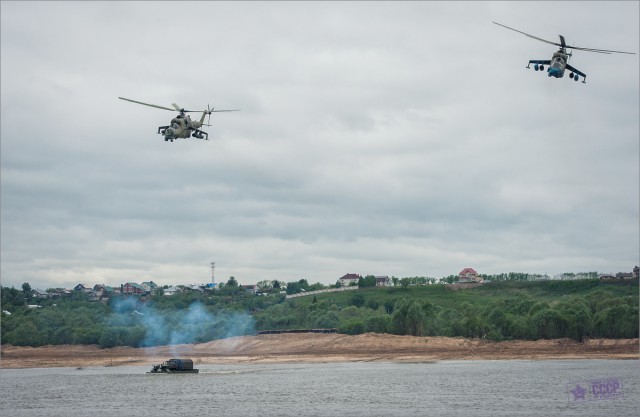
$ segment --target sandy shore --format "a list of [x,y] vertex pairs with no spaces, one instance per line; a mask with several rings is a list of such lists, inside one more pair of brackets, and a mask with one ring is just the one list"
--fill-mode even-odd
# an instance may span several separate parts
[[139,348],[121,347],[102,349],[94,345],[75,345],[47,346],[35,348],[6,345],[1,346],[0,368],[73,367],[134,365],[148,365],[160,363],[172,357],[190,357],[198,364],[294,363],[365,361],[426,362],[441,360],[570,359],[640,359],[639,339],[594,339],[581,343],[568,339],[493,342],[485,340],[441,337],[417,337],[370,333],[354,336],[338,334],[308,334],[279,334],[237,337],[199,344]]

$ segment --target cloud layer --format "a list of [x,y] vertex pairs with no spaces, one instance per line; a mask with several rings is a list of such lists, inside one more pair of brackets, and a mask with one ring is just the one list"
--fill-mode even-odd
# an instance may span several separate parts
[[[544,3],[334,2],[182,3],[28,3],[2,2],[1,237],[2,285],[71,286],[78,282],[115,284],[152,279],[164,285],[208,281],[210,261],[215,261],[218,281],[233,275],[243,284],[272,279],[333,283],[346,272],[402,276],[446,276],[470,265],[483,274],[516,271],[539,273],[630,270],[639,259],[639,119],[638,56],[575,53],[571,63],[587,74],[587,84],[553,79],[525,67],[529,59],[549,59],[555,48],[491,24],[494,20],[553,41],[559,33],[578,46],[639,52],[638,4],[633,2]],[[155,130],[171,119],[173,113],[118,100],[118,95],[165,106],[175,102],[188,108],[241,108],[242,112],[214,114],[207,141],[191,140],[165,143]]]

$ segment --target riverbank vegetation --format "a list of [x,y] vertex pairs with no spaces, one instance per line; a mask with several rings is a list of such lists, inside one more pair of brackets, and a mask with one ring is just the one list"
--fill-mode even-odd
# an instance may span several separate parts
[[[442,285],[401,285],[390,287],[367,287],[352,291],[324,293],[289,299],[278,291],[260,296],[248,293],[238,286],[208,293],[187,292],[170,296],[113,296],[107,303],[87,301],[82,294],[73,294],[70,298],[38,301],[38,307],[28,307],[25,292],[12,288],[2,287],[2,304],[1,331],[2,343],[20,346],[35,346],[69,344],[96,344],[102,347],[125,346],[140,347],[182,343],[198,343],[234,336],[254,334],[260,330],[334,328],[345,334],[359,334],[369,332],[403,335],[481,338],[492,340],[529,340],[567,338],[582,341],[588,338],[637,338],[639,325],[638,300],[638,280],[619,282],[604,282],[597,279],[563,281],[503,281],[467,288]],[[297,285],[304,287],[302,280]]]

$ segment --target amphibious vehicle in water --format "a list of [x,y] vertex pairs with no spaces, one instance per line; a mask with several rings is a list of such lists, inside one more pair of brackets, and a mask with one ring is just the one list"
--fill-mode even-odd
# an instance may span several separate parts
[[151,371],[146,373],[153,374],[159,373],[180,374],[191,374],[198,373],[199,370],[193,368],[193,361],[190,359],[171,359],[159,365],[154,365]]

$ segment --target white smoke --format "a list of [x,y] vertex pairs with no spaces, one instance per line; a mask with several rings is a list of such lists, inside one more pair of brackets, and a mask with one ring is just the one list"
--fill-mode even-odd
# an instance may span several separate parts
[[113,303],[112,307],[113,313],[107,321],[111,326],[142,327],[144,331],[144,339],[139,342],[139,346],[144,347],[200,343],[255,333],[255,319],[247,313],[230,310],[221,310],[214,313],[210,311],[200,302],[195,302],[185,309],[178,309],[162,310],[138,304],[134,298],[122,298]]

